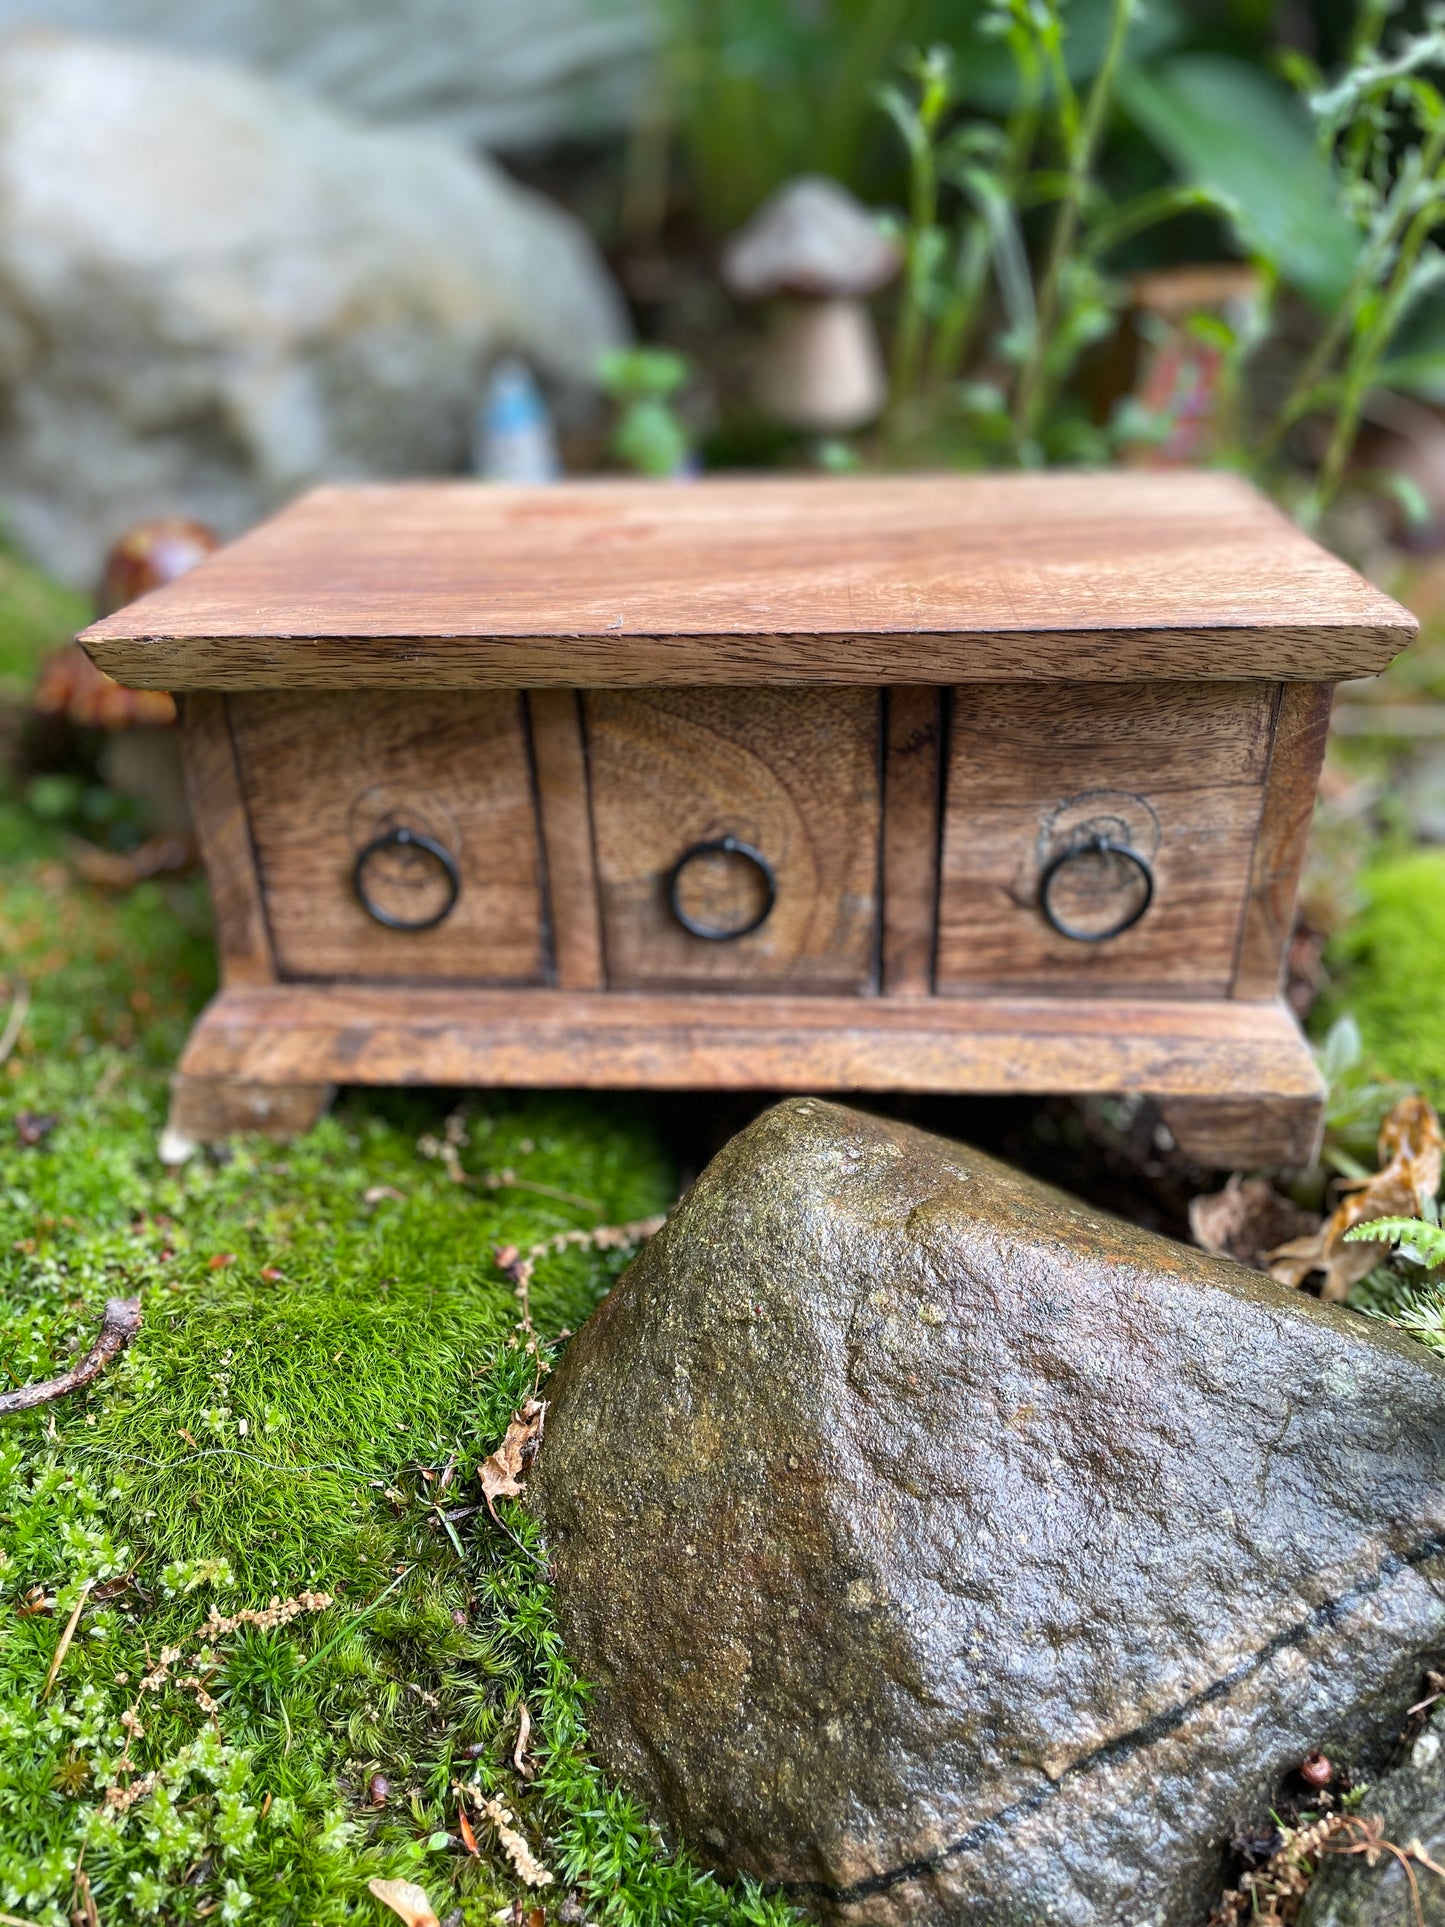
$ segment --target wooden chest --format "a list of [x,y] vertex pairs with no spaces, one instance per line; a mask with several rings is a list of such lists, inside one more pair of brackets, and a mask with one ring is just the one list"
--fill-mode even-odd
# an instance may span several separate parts
[[216,903],[224,986],[191,1035],[175,1084],[171,1141],[305,1126],[339,1083],[1152,1093],[1182,1145],[1209,1163],[1292,1162],[1308,1156],[1320,1120],[1320,1082],[1278,986],[1335,680],[1379,671],[1414,632],[1414,621],[1232,476],[1113,475],[725,479],[688,486],[600,480],[532,490],[447,482],[323,489],[81,639],[99,665],[130,685],[181,690],[191,796]]

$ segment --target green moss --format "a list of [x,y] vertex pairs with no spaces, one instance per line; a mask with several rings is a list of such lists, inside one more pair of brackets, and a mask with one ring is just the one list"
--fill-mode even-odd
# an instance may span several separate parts
[[87,599],[30,567],[0,545],[0,700],[17,700],[28,692],[43,658],[72,640],[76,632],[90,621],[94,612]]
[[1332,945],[1328,961],[1340,980],[1330,1000],[1330,1010],[1349,1009],[1357,1019],[1366,1050],[1382,1071],[1424,1090],[1438,1106],[1445,1100],[1445,850],[1425,850],[1383,861],[1364,872],[1360,880],[1361,910]]
[[[786,1909],[750,1890],[728,1891],[664,1848],[642,1814],[605,1782],[586,1751],[584,1695],[559,1645],[531,1520],[503,1503],[511,1538],[476,1507],[477,1468],[538,1376],[492,1247],[656,1212],[675,1180],[644,1112],[598,1101],[477,1098],[466,1105],[462,1165],[472,1178],[503,1170],[591,1203],[450,1180],[434,1143],[451,1106],[440,1096],[355,1098],[296,1145],[251,1142],[170,1176],[153,1159],[170,1064],[213,975],[204,896],[197,883],[155,883],[115,899],[74,884],[32,820],[0,804],[0,968],[34,992],[19,1048],[0,1072],[0,1384],[45,1377],[88,1347],[108,1294],[140,1293],[145,1321],[136,1343],[85,1394],[0,1423],[0,1909],[44,1927],[61,1927],[89,1892],[106,1927],[147,1920],[296,1924],[389,1918],[365,1892],[371,1875],[410,1877],[477,1927],[522,1893],[479,1806],[497,1793],[557,1881],[526,1904],[579,1890],[591,1917],[619,1923],[784,1923]],[[543,1337],[577,1325],[620,1269],[624,1255],[572,1249],[539,1263],[531,1304]],[[207,1639],[203,1621],[312,1591],[335,1603]],[[511,1761],[524,1701],[539,1771],[523,1780]],[[22,1145],[12,1119],[22,1109],[58,1120],[39,1145]],[[469,1785],[478,1856],[461,1841],[456,1784]],[[183,1649],[157,1692],[138,1683],[171,1646]],[[74,1637],[44,1697],[64,1626],[85,1595]],[[392,1787],[384,1807],[367,1800],[373,1772]],[[124,1812],[108,1790],[149,1786]]]

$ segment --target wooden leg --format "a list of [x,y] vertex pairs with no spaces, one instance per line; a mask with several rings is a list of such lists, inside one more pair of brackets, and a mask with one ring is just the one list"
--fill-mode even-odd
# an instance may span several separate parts
[[1236,1096],[1158,1097],[1158,1111],[1182,1152],[1200,1164],[1219,1169],[1248,1169],[1258,1167],[1300,1168],[1313,1164],[1318,1154],[1323,1125],[1323,1095],[1243,1095]]
[[229,1078],[197,1076],[181,1072],[173,1078],[168,1120],[160,1141],[159,1154],[163,1163],[182,1164],[202,1145],[242,1133],[257,1132],[280,1140],[301,1134],[317,1122],[335,1096],[333,1083],[266,1084]]

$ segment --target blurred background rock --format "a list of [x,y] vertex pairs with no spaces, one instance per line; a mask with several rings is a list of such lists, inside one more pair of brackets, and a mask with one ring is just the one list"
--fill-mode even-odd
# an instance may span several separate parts
[[302,87],[356,118],[425,131],[492,148],[530,150],[550,141],[614,132],[632,118],[662,34],[661,14],[654,0],[345,0],[110,0],[0,0],[0,29],[40,25],[240,63]]
[[92,581],[108,543],[137,517],[183,508],[229,536],[319,478],[445,471],[463,466],[481,368],[503,348],[520,348],[561,389],[587,387],[598,355],[628,338],[626,312],[582,225],[481,158],[432,135],[366,126],[288,86],[219,62],[117,41],[29,31],[0,43],[0,461],[0,510],[14,536],[43,564],[71,583]]

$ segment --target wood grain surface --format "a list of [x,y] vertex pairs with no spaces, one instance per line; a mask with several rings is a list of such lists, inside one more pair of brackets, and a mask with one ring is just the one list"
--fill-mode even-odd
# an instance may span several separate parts
[[333,1084],[293,1084],[259,1083],[227,1078],[196,1078],[180,1073],[173,1077],[166,1135],[196,1144],[216,1142],[241,1133],[252,1132],[285,1140],[311,1129],[329,1106],[335,1093]]
[[137,687],[586,686],[759,681],[952,684],[960,681],[1256,677],[1326,680],[1378,672],[1415,632],[1414,618],[1309,539],[1241,480],[1221,473],[716,478],[693,486],[602,479],[531,490],[445,481],[319,489],[174,583],[94,624],[81,639],[102,668]]
[[[421,690],[402,698],[382,692],[279,692],[231,697],[231,717],[278,970],[284,976],[381,979],[444,978],[474,982],[539,982],[544,968],[538,830],[519,693],[439,694]],[[399,826],[431,836],[450,851],[460,870],[461,890],[454,911],[432,930],[400,931],[384,928],[362,909],[351,878],[358,853],[372,837]],[[411,916],[439,903],[440,875],[429,859],[384,858],[369,871],[388,907]]]
[[1323,1134],[1324,1097],[1313,1099],[1246,1092],[1235,1096],[1166,1096],[1160,1099],[1160,1115],[1183,1153],[1206,1167],[1242,1169],[1264,1167],[1306,1168],[1316,1163]]
[[[1268,684],[1243,682],[1128,687],[1075,683],[1045,689],[1006,684],[960,688],[953,698],[940,896],[937,977],[939,991],[960,996],[991,989],[1021,992],[1225,996],[1233,978],[1261,811],[1276,690]],[[1124,934],[1100,943],[1077,942],[1051,929],[1038,904],[1044,866],[1093,827],[1138,850],[1155,873],[1155,899],[1142,920]],[[1126,907],[1134,873],[1118,863],[1119,909]]]
[[[744,989],[778,986],[860,992],[873,988],[878,915],[880,699],[868,689],[713,689],[587,692],[584,706],[608,982],[615,988],[686,986]],[[730,835],[759,851],[776,877],[776,904],[759,928],[732,941],[709,941],[685,931],[669,907],[666,880],[689,847]],[[702,920],[725,927],[741,923],[762,902],[758,872],[746,859],[707,858],[689,882],[704,909],[709,891],[716,902]]]
[[275,979],[276,969],[227,709],[227,699],[215,692],[193,691],[182,701],[182,737],[187,795],[210,885],[222,984],[265,983]]
[[604,981],[602,941],[585,748],[578,695],[571,690],[533,690],[528,697],[543,844],[546,858],[548,919],[556,984],[565,989],[599,989]]
[[938,896],[942,748],[943,742],[942,691],[926,686],[900,686],[887,691],[884,781],[883,923],[880,986],[886,995],[923,998],[932,991]]
[[840,1090],[879,1089],[1031,1093],[1120,1091],[1203,1098],[1237,1097],[1299,1110],[1318,1106],[1323,1091],[1312,1055],[1289,1012],[1278,1002],[989,998],[932,1002],[804,996],[675,995],[471,990],[421,986],[281,985],[227,989],[208,1007],[190,1038],[180,1067],[187,1076],[247,1082]]
[[1270,998],[1278,992],[1284,971],[1286,947],[1293,927],[1296,895],[1313,818],[1317,785],[1325,751],[1333,693],[1331,685],[1292,683],[1280,688],[1266,788],[1266,804],[1253,857],[1249,894],[1231,991],[1236,998]]

